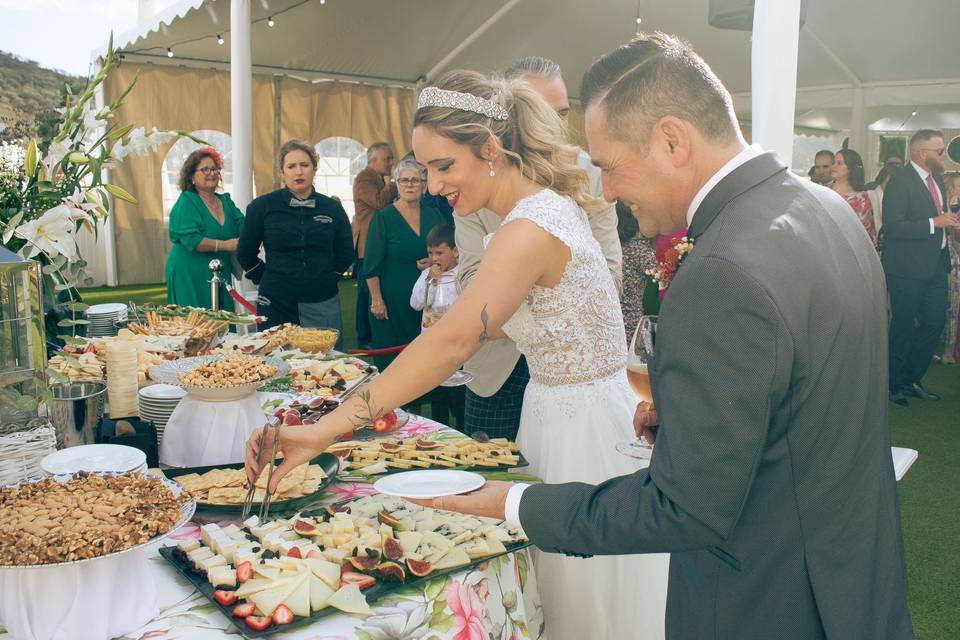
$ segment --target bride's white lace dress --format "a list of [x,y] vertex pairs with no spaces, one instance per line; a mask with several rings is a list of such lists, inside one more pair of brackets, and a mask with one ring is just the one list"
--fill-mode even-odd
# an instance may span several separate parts
[[[615,451],[615,442],[633,437],[632,420],[637,400],[626,380],[627,345],[618,297],[598,242],[592,236],[586,217],[574,201],[547,189],[520,201],[503,222],[527,219],[562,241],[572,253],[560,282],[553,288],[535,286],[503,329],[526,357],[531,377],[525,393],[517,444],[531,464],[529,472],[549,483],[579,481],[593,484],[635,471],[641,463]],[[662,638],[669,555],[598,556],[587,559],[538,552],[534,561],[545,615],[545,636],[551,640]]]

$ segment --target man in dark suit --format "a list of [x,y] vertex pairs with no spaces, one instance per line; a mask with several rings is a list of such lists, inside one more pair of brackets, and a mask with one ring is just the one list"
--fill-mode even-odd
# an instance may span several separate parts
[[891,315],[889,349],[890,369],[890,400],[901,405],[908,405],[907,395],[928,400],[938,400],[939,396],[924,389],[921,383],[943,332],[948,302],[948,275],[950,263],[946,242],[946,232],[960,227],[957,216],[948,212],[943,181],[945,142],[941,132],[930,130],[920,130],[912,136],[909,147],[910,163],[891,179],[883,194],[883,229],[884,237],[883,262],[890,299]]
[[576,555],[672,552],[665,628],[670,639],[902,639],[912,637],[899,513],[888,431],[886,293],[881,266],[869,237],[843,200],[832,191],[796,178],[775,156],[744,144],[728,93],[710,69],[686,44],[668,35],[641,36],[596,62],[586,74],[581,91],[591,158],[603,171],[605,198],[630,204],[644,234],[670,233],[688,224],[695,246],[678,270],[660,312],[655,358],[649,369],[661,427],[649,468],[601,484],[523,485],[490,482],[474,494],[433,499],[433,506],[507,519],[522,525],[532,542],[545,551]]

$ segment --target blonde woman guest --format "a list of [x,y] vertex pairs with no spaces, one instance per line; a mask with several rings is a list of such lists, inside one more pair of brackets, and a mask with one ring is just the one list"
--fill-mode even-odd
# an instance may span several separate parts
[[[410,401],[439,385],[487,342],[508,335],[527,359],[531,379],[525,390],[517,443],[531,463],[531,473],[549,482],[599,482],[638,470],[640,462],[616,452],[615,442],[636,436],[632,423],[637,400],[626,380],[626,337],[616,288],[600,246],[592,235],[587,216],[608,207],[604,200],[588,195],[588,173],[576,165],[578,149],[567,143],[561,118],[526,81],[489,78],[472,71],[452,71],[421,92],[414,120],[413,145],[418,160],[428,168],[430,192],[444,195],[459,217],[487,208],[504,220],[490,238],[477,274],[443,318],[411,343],[367,389],[315,424],[298,431],[282,429],[279,436],[285,460],[275,478],[321,451],[338,436],[381,412]],[[667,555],[576,558],[542,552],[535,561],[547,632],[553,640],[593,638],[663,638],[668,559]],[[248,475],[253,478],[260,470],[258,442],[248,441]]]
[[[179,183],[181,193],[171,211],[169,221],[169,235],[172,245],[166,263],[167,303],[204,308],[211,308],[211,295],[209,261],[219,259],[227,268],[236,249],[244,216],[227,193],[216,193],[221,185],[223,159],[212,147],[202,147],[189,154],[181,169]],[[233,305],[224,285],[220,297],[222,309],[233,310]]]
[[865,186],[865,175],[863,162],[859,154],[851,149],[841,149],[836,153],[832,173],[834,180],[832,188],[846,200],[863,225],[874,244],[877,244],[877,230],[875,225],[872,205]]

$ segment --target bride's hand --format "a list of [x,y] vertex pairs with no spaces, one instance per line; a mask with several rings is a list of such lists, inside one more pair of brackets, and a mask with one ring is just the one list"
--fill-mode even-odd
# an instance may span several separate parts
[[245,471],[249,485],[253,485],[268,462],[270,453],[273,449],[275,438],[279,437],[279,449],[283,454],[283,462],[274,470],[268,490],[273,493],[282,478],[292,469],[311,460],[325,450],[333,442],[324,436],[324,431],[321,426],[322,421],[312,425],[283,426],[269,429],[261,449],[259,441],[263,430],[258,428],[249,438],[246,445]]
[[652,402],[641,401],[638,405],[634,416],[633,423],[636,436],[639,440],[645,437],[650,444],[654,444],[656,437],[656,432],[659,425],[658,417],[655,406]]

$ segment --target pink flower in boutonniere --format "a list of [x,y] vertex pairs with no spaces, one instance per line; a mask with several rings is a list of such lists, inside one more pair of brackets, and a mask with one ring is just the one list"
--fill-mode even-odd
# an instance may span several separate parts
[[664,251],[662,256],[658,256],[659,262],[656,268],[647,270],[646,274],[652,277],[658,284],[660,291],[666,290],[674,278],[679,267],[687,255],[694,249],[694,240],[684,236],[672,239],[669,247]]

